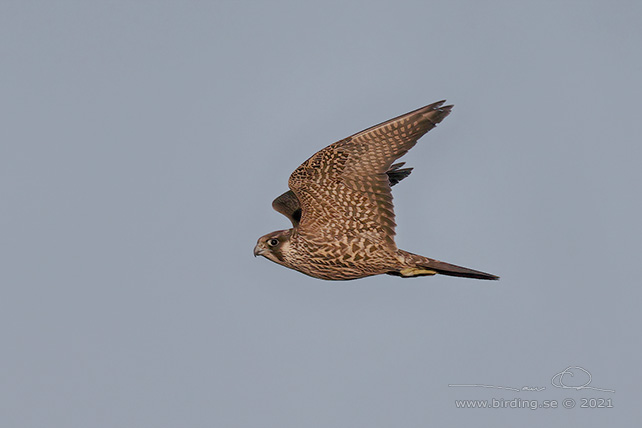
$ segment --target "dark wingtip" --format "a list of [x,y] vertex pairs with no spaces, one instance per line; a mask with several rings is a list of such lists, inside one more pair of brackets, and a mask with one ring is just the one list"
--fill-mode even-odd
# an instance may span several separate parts
[[450,112],[454,106],[454,104],[444,105],[446,106],[442,105],[446,102],[446,100],[443,100],[436,102],[429,105],[426,107],[430,107],[434,109],[445,110],[449,110]]
[[454,105],[450,105],[442,106],[446,101],[445,99],[421,108],[420,111],[422,111],[421,115],[433,123],[433,126],[435,126],[441,122],[445,118],[450,114],[452,109]]

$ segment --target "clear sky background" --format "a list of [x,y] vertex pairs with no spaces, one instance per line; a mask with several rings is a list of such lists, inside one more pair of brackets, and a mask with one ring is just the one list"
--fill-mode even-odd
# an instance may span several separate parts
[[[130,1],[83,2],[3,1],[0,5],[0,339],[0,416],[2,427],[273,427],[588,426],[633,426],[642,419],[641,278],[642,5],[634,1],[174,2]],[[444,98],[455,105],[453,113],[402,159],[416,170],[394,190],[399,248],[502,276],[498,283],[440,276],[405,280],[388,275],[347,282],[323,282],[251,256],[257,237],[289,226],[287,219],[272,210],[270,201],[287,189],[288,175],[314,152],[337,140],[392,117]],[[457,409],[455,399],[560,401],[558,409]],[[570,366],[581,366],[592,374],[592,386],[616,392],[554,388],[550,378]],[[546,387],[538,392],[455,387],[448,384]],[[609,398],[614,408],[581,409],[581,398]],[[567,397],[577,401],[573,410],[561,407]],[[586,383],[578,371],[569,386]]]

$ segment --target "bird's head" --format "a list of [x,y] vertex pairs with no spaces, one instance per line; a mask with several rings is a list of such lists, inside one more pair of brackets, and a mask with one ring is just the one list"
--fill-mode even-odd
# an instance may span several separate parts
[[285,264],[285,254],[289,251],[292,229],[287,230],[282,230],[273,232],[265,235],[258,239],[256,246],[254,248],[254,255],[255,257],[259,255],[263,256],[272,261],[279,264]]

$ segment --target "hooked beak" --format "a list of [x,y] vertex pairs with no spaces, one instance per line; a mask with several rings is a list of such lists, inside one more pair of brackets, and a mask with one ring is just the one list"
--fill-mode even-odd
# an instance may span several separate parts
[[261,244],[257,244],[254,248],[253,252],[254,256],[255,257],[263,254],[264,250],[260,245]]

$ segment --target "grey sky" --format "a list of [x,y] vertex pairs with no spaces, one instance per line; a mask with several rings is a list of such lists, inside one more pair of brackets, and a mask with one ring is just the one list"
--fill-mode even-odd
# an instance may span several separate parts
[[[0,142],[0,248],[2,295],[0,299],[0,415],[6,427],[293,427],[568,426],[626,426],[641,418],[640,261],[642,90],[642,7],[639,2],[158,2],[6,2],[0,4]],[[269,206],[287,187],[287,177],[299,164],[324,146],[379,122],[443,98],[456,105],[452,114],[402,159],[416,170],[394,190],[399,248],[502,276],[496,283],[446,277],[403,279],[385,276],[335,283],[316,280],[251,255],[257,237],[290,224]],[[574,409],[456,409],[455,399],[504,399],[578,401]],[[614,389],[616,393],[554,389],[551,378],[569,366],[582,366],[594,376],[591,386]],[[447,387],[468,383],[516,387],[547,387],[539,392]],[[580,409],[581,398],[612,398],[614,409]]]

